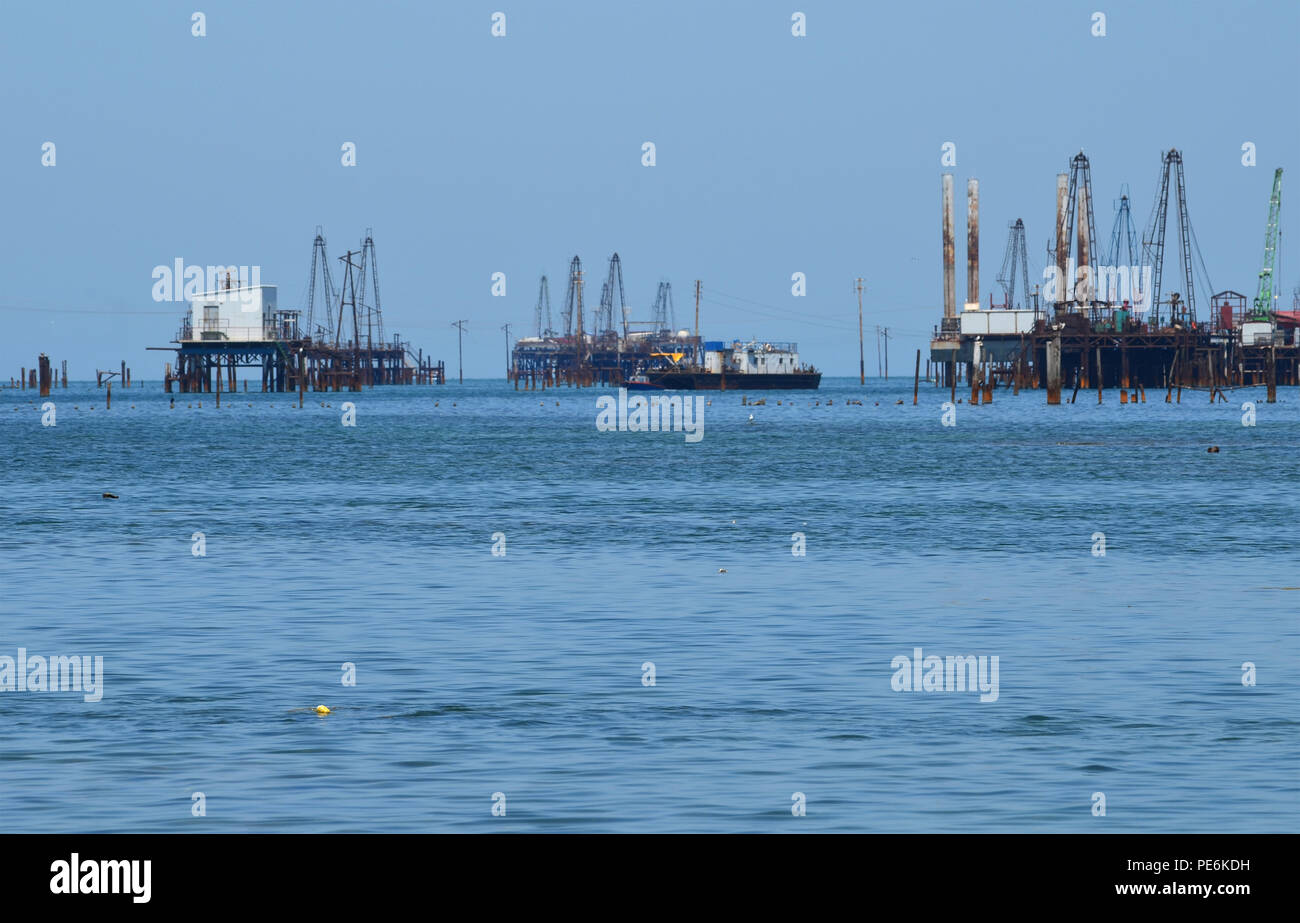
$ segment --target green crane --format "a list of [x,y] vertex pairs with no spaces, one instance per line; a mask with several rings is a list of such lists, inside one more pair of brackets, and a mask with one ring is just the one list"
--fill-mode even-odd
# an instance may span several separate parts
[[1270,320],[1273,313],[1273,292],[1278,233],[1278,226],[1281,198],[1282,167],[1275,170],[1269,210],[1269,216],[1267,225],[1263,266],[1259,273],[1259,280],[1257,292],[1254,302],[1253,320]]

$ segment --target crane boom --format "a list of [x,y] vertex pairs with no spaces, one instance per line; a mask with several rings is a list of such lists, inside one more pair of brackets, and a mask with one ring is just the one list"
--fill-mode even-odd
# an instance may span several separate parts
[[1270,200],[1268,222],[1266,226],[1266,233],[1263,265],[1260,271],[1257,292],[1254,302],[1254,319],[1269,319],[1273,312],[1273,292],[1281,198],[1282,168],[1276,168]]

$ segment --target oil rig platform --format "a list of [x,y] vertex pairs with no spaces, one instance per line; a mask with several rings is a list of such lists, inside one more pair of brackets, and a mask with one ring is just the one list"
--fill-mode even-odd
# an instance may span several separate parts
[[590,331],[584,319],[584,276],[580,258],[575,255],[570,264],[568,286],[557,330],[552,314],[548,278],[541,276],[535,313],[535,334],[515,341],[507,374],[517,391],[560,386],[621,386],[638,374],[671,370],[684,360],[697,364],[701,357],[701,341],[698,333],[699,287],[697,283],[694,331],[677,329],[670,282],[660,281],[649,321],[632,321],[631,308],[625,301],[621,260],[616,252],[610,257],[608,273]]
[[[967,245],[967,300],[959,314],[955,300],[955,252],[952,173],[942,176],[943,319],[933,332],[930,353],[936,387],[970,383],[972,404],[990,400],[998,382],[1009,388],[1046,388],[1048,404],[1060,404],[1062,387],[1093,389],[1120,388],[1121,403],[1147,388],[1163,388],[1169,401],[1175,388],[1200,388],[1225,401],[1224,389],[1264,384],[1274,402],[1277,384],[1300,385],[1300,289],[1293,310],[1280,310],[1275,291],[1282,169],[1275,171],[1266,227],[1263,265],[1254,298],[1229,290],[1211,293],[1207,312],[1198,314],[1194,260],[1200,265],[1205,291],[1213,291],[1189,219],[1182,154],[1175,148],[1163,153],[1160,184],[1148,224],[1139,241],[1133,226],[1127,192],[1120,196],[1108,254],[1099,256],[1089,161],[1082,151],[1070,160],[1070,172],[1057,174],[1055,246],[1042,284],[1030,292],[1024,223],[1012,222],[999,279],[1003,303],[981,303],[979,280],[979,187],[977,179],[968,180]],[[1163,292],[1166,230],[1171,207],[1178,219],[1181,292]]]
[[164,391],[187,393],[238,390],[238,368],[260,370],[261,392],[359,390],[363,387],[379,385],[445,384],[444,362],[434,362],[398,335],[385,339],[379,293],[378,271],[373,236],[368,231],[361,248],[338,259],[344,264],[342,284],[336,291],[330,271],[325,239],[319,227],[313,244],[312,271],[305,312],[279,308],[276,287],[233,278],[229,270],[215,289],[188,296],[189,306],[175,338],[175,363],[165,364]]

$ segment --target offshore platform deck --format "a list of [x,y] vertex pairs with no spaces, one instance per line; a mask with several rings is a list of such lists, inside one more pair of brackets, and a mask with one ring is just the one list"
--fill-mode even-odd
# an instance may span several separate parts
[[181,393],[239,390],[238,369],[251,369],[263,392],[357,390],[378,385],[445,384],[445,363],[435,362],[397,335],[385,340],[373,236],[368,233],[360,249],[339,258],[345,267],[341,286],[335,290],[323,238],[319,228],[313,246],[312,274],[308,290],[305,320],[301,311],[279,309],[277,287],[233,279],[228,271],[219,286],[189,296],[189,306],[175,339],[175,361],[166,365],[163,385],[169,394],[175,386]]
[[[1168,400],[1176,388],[1205,388],[1214,396],[1231,387],[1265,385],[1272,402],[1278,385],[1300,385],[1300,289],[1294,311],[1279,310],[1274,290],[1282,169],[1275,171],[1265,235],[1265,259],[1254,299],[1229,289],[1211,294],[1208,316],[1198,314],[1194,260],[1199,261],[1206,287],[1209,278],[1189,221],[1182,156],[1176,148],[1162,155],[1161,180],[1150,222],[1139,240],[1132,224],[1127,193],[1121,196],[1107,260],[1097,254],[1090,165],[1082,151],[1070,160],[1071,172],[1058,174],[1055,248],[1042,285],[1030,290],[1023,220],[1013,222],[998,282],[1005,296],[1003,304],[981,304],[979,284],[979,180],[968,180],[967,245],[967,301],[959,314],[955,301],[955,252],[952,174],[943,175],[941,215],[945,313],[931,340],[930,362],[936,387],[970,383],[972,403],[989,396],[997,382],[1012,388],[1046,388],[1048,403],[1060,403],[1061,388],[1088,389],[1120,388],[1123,401],[1130,389],[1162,388]],[[1178,223],[1182,291],[1162,296],[1166,233],[1172,194]]]
[[552,314],[547,276],[541,276],[535,318],[536,335],[519,339],[514,343],[507,374],[517,389],[527,390],[565,385],[581,387],[624,384],[639,374],[673,369],[684,359],[697,362],[701,356],[701,340],[698,334],[698,284],[696,308],[696,332],[676,328],[671,283],[660,281],[648,321],[633,321],[630,316],[632,309],[625,301],[621,260],[616,252],[609,260],[609,270],[594,317],[594,329],[588,331],[584,316],[584,275],[580,258],[575,255],[570,262],[568,285],[558,330]]

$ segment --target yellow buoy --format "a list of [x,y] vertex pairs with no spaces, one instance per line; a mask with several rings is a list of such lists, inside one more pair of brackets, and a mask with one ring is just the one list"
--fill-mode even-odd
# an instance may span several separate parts
[[316,714],[325,715],[332,713],[330,709],[324,705],[318,705],[315,709]]

